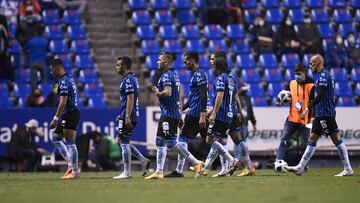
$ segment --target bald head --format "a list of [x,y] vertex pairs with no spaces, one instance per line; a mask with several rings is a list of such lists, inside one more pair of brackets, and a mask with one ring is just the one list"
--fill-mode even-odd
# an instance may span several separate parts
[[315,54],[317,55],[312,56],[310,60],[310,69],[311,69],[313,73],[317,73],[321,71],[324,67],[324,61],[323,57],[319,54]]

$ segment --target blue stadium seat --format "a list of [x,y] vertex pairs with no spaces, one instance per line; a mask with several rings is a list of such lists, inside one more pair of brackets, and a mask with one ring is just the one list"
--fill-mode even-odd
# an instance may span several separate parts
[[89,44],[87,40],[83,40],[82,39],[78,40],[75,40],[71,42],[71,49],[72,53],[77,54],[89,54],[90,52],[90,48]]
[[352,24],[341,24],[339,25],[339,29],[338,31],[340,35],[344,38],[348,35],[347,34],[351,32],[356,33],[356,30]]
[[283,54],[281,58],[281,64],[282,64],[284,68],[293,70],[294,69],[296,65],[300,63],[300,59],[298,55],[299,54],[294,53],[291,53],[287,54]]
[[267,10],[266,14],[266,18],[267,22],[271,23],[272,24],[279,24],[281,23],[283,18],[283,14],[281,10],[279,9],[270,9],[268,10]]
[[74,64],[76,68],[84,69],[87,68],[94,68],[94,62],[91,56],[92,55],[76,55],[75,60],[75,64]]
[[358,82],[360,82],[360,68],[358,67],[356,68],[352,68],[351,75],[352,80]]
[[335,33],[332,26],[330,25],[332,24],[319,24],[318,27],[320,34],[320,35],[323,39],[332,38],[335,36]]
[[177,10],[184,9],[190,9],[192,5],[191,6],[191,1],[189,0],[173,0],[173,7],[177,9]]
[[356,9],[355,17],[355,21],[356,23],[360,23],[360,9],[358,9],[357,11]]
[[206,54],[199,54],[199,67],[203,69],[208,69],[210,68],[209,57],[208,58]]
[[285,89],[283,84],[279,82],[275,82],[273,83],[269,83],[268,90],[268,96],[274,97],[278,97],[277,96],[280,91]]
[[273,83],[274,82],[282,82],[283,80],[283,79],[280,69],[276,68],[272,68],[268,69],[265,69],[264,76],[264,80],[267,82]]
[[98,108],[107,108],[107,106],[103,98],[101,97],[91,97],[89,100],[89,108],[97,109]]
[[152,26],[153,25],[141,25],[143,26],[138,26],[136,32],[137,37],[142,40],[154,39],[156,38],[154,30]]
[[231,69],[234,67],[233,62],[231,55],[227,55],[227,59],[228,67]]
[[284,0],[283,3],[284,7],[289,8],[287,9],[301,8],[302,4],[301,0]]
[[330,72],[334,77],[335,82],[347,82],[348,80],[347,70],[344,68],[332,68],[330,71]]
[[8,96],[9,93],[7,84],[3,83],[0,83],[0,97],[7,96]]
[[28,68],[21,68],[16,70],[16,79],[17,83],[30,83],[31,79],[30,78],[30,69]]
[[79,11],[77,10],[72,9],[68,10],[65,10],[63,16],[63,22],[68,25],[77,25],[81,24],[81,15]]
[[261,4],[263,8],[268,9],[272,9],[279,8],[280,6],[279,0],[263,0],[260,2],[262,2]]
[[160,26],[159,30],[159,34],[160,38],[165,39],[163,40],[170,39],[178,39],[178,33],[175,26],[173,25],[162,25],[164,26]]
[[241,4],[243,9],[249,9],[256,8],[257,6],[257,0],[245,0],[247,1],[242,1]]
[[13,23],[9,23],[8,21],[9,36],[10,40],[12,40],[16,38],[16,33],[17,25]]
[[83,26],[79,25],[72,25],[67,28],[68,38],[71,40],[81,39],[85,39],[86,37],[86,32]]
[[285,71],[284,81],[288,81],[288,82],[295,79],[294,72],[294,71],[288,69],[286,70]]
[[315,9],[311,11],[312,22],[319,24],[324,23],[324,24],[329,23],[329,17],[327,12],[325,11],[327,10],[321,9]]
[[20,68],[20,55],[18,54],[14,54],[10,55],[10,63],[12,67],[16,69]]
[[142,10],[147,8],[147,1],[145,0],[128,0],[128,7],[133,10]]
[[253,24],[256,18],[259,14],[259,10],[256,8],[251,9],[245,10],[245,22],[248,24]]
[[186,50],[189,51],[194,51],[200,53],[205,53],[205,48],[203,42],[199,40],[187,40],[186,45]]
[[238,39],[231,42],[231,48],[233,53],[238,54],[249,54],[250,52],[250,47],[247,41],[246,40]]
[[208,39],[222,39],[223,37],[222,30],[220,25],[206,25],[204,28],[204,36]]
[[182,36],[183,37],[186,39],[198,39],[200,38],[200,34],[199,29],[197,25],[193,25],[192,24],[188,25],[184,25],[181,30]]
[[309,53],[308,53],[304,55],[303,60],[303,64],[307,67],[309,67],[310,58],[315,54]]
[[344,8],[346,7],[346,1],[344,0],[329,0],[328,5],[329,3],[329,7],[333,9]]
[[334,90],[335,96],[351,96],[353,95],[352,90],[350,84],[349,84],[346,82],[336,82],[335,84],[335,88]]
[[98,82],[98,77],[97,73],[94,69],[90,69],[86,68],[88,69],[82,69],[80,72],[80,74],[79,81],[83,83],[94,83]]
[[170,5],[168,0],[150,0],[150,5],[152,9],[156,10],[169,9]]
[[254,55],[248,54],[241,54],[236,57],[237,67],[240,68],[247,69],[252,68],[256,68],[256,64],[254,59],[253,56]]
[[136,11],[132,13],[132,19],[134,23],[134,24],[139,25],[146,25],[151,23],[151,18],[148,11],[144,10],[139,10],[141,11]]
[[47,27],[46,25],[45,32],[45,36],[50,39],[62,39],[64,38],[64,34],[62,30],[60,25],[48,25]]
[[263,96],[254,96],[252,97],[251,98],[251,102],[253,105],[254,106],[258,106],[263,107],[267,106],[267,102],[265,97]]
[[53,86],[52,84],[43,84],[45,83],[41,84],[40,83],[39,87],[45,97],[46,97],[51,93]]
[[49,49],[51,53],[56,54],[68,53],[69,51],[69,50],[65,41],[66,40],[51,40],[49,45]]
[[14,88],[14,96],[18,97],[22,97],[23,98],[28,96],[29,94],[30,96],[31,90],[31,86],[29,84],[17,83]]
[[228,38],[231,39],[244,39],[246,36],[246,34],[242,26],[243,25],[235,24],[230,24],[232,25],[227,25],[226,32]]
[[257,73],[256,69],[244,69],[242,70],[241,81],[244,81],[248,83],[256,83],[260,82],[260,76],[258,72]]
[[181,54],[183,52],[181,44],[179,40],[165,40],[164,43],[163,51],[168,52],[172,52]]
[[204,6],[204,1],[202,0],[194,0],[193,7],[199,10],[203,9],[205,5]]
[[277,62],[276,57],[274,54],[261,54],[259,58],[259,63],[260,67],[267,69],[268,68],[277,68],[279,66]]
[[305,0],[305,5],[310,8],[312,9],[319,8],[324,8],[324,1],[322,0]]
[[360,96],[360,83],[357,83],[356,86],[355,90],[355,94],[356,96]]
[[21,48],[19,42],[15,39],[14,39],[10,41],[10,46],[8,50],[9,53],[12,54],[18,55],[20,52]]
[[47,25],[54,24],[60,24],[61,22],[60,16],[58,10],[43,10],[42,13],[43,22]]
[[90,98],[94,96],[102,96],[102,90],[98,82],[92,82],[94,83],[89,83],[85,84],[84,89],[84,95],[86,98]]
[[184,93],[186,97],[189,97],[190,93],[190,84],[188,83],[184,83],[182,84]]
[[338,104],[338,106],[342,106],[347,107],[352,106],[356,106],[356,104],[355,99],[351,96],[341,96],[343,97],[339,97]]
[[178,69],[183,69],[184,67],[184,65],[182,57],[177,57],[177,58],[173,63],[173,68]]
[[358,9],[360,8],[360,0],[350,0],[350,4],[349,2],[350,6],[350,7]]
[[178,23],[182,24],[180,25],[190,24],[194,24],[196,23],[196,19],[194,14],[193,11],[189,10],[180,10],[178,11],[177,12],[177,19]]
[[160,55],[148,55],[146,56],[145,65],[146,67],[151,70],[157,69],[158,66],[157,63],[159,56]]
[[265,95],[264,89],[262,87],[260,83],[250,83],[249,85],[250,87],[248,93],[248,95],[252,97],[257,96],[264,97]]
[[142,53],[147,54],[158,54],[160,53],[160,49],[159,45],[156,40],[143,40],[141,43],[141,49]]
[[65,70],[71,70],[73,67],[73,62],[70,55],[68,54],[59,54],[54,57],[57,58],[61,60],[62,60],[64,67]]
[[7,97],[9,96],[3,96],[5,97],[1,97],[0,100],[0,109],[10,109],[14,107],[13,103],[10,98]]
[[160,25],[172,25],[173,23],[173,18],[170,11],[166,10],[159,10],[161,11],[156,11],[155,14],[155,22]]
[[214,40],[210,40],[209,42],[209,46],[208,48],[210,53],[214,53],[218,51],[222,51],[227,52],[228,49],[227,48],[226,42],[223,40],[218,39]]
[[216,78],[213,73],[212,70],[208,70],[207,74],[209,83],[209,87],[208,88],[209,90],[213,88],[213,83],[215,82]]
[[179,69],[181,70],[177,70],[177,73],[181,83],[190,83],[191,77],[191,76],[190,72],[185,69]]
[[304,14],[302,9],[300,8],[298,9],[293,9],[289,10],[289,15],[291,18],[294,24],[301,24],[303,21]]
[[336,23],[350,23],[352,22],[352,18],[350,14],[349,10],[345,9],[336,9],[334,12],[333,17],[333,21]]

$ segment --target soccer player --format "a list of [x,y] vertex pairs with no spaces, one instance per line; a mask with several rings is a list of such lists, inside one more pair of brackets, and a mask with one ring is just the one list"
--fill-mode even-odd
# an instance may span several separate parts
[[[79,119],[80,112],[77,106],[78,104],[78,94],[77,90],[76,85],[72,77],[67,73],[64,70],[62,61],[59,59],[54,59],[50,65],[50,69],[51,73],[58,81],[58,88],[59,102],[56,113],[52,120],[50,124],[50,128],[52,129],[56,127],[55,131],[53,132],[53,136],[52,141],[63,157],[68,163],[68,168],[65,174],[60,179],[75,179],[80,177],[80,171],[78,165],[78,153],[77,148],[75,143],[76,135],[76,131]],[[62,139],[64,137],[66,140],[66,146]]]
[[[188,109],[188,111],[184,121],[184,125],[178,138],[178,143],[182,144],[187,149],[189,140],[195,138],[198,133],[203,134],[205,137],[207,132],[206,127],[206,119],[207,97],[208,83],[206,74],[200,69],[198,64],[199,58],[198,53],[194,52],[186,52],[183,58],[186,69],[191,72],[190,88],[190,92],[189,101],[184,105],[183,110]],[[165,175],[165,178],[180,177],[184,177],[183,173],[185,161],[185,157],[184,157],[179,154],[178,157],[178,161],[176,169],[170,173]]]
[[155,88],[155,96],[159,97],[160,103],[161,115],[160,120],[158,126],[156,142],[157,148],[157,167],[156,172],[144,179],[164,179],[163,170],[167,151],[167,147],[168,148],[175,151],[185,158],[189,161],[192,166],[194,164],[195,178],[199,176],[202,170],[203,162],[196,159],[187,149],[183,142],[176,142],[177,134],[177,129],[181,118],[180,113],[179,102],[179,86],[180,84],[179,79],[173,70],[172,65],[174,58],[171,54],[167,53],[162,53],[159,58],[158,62],[158,67],[163,73],[160,78]]
[[[288,141],[295,132],[298,132],[299,136],[305,141],[309,139],[310,129],[305,126],[309,123],[309,116],[306,116],[304,120],[300,118],[302,112],[310,103],[313,99],[314,91],[314,83],[313,79],[307,76],[306,71],[306,67],[301,63],[296,66],[294,70],[295,80],[291,80],[289,86],[291,96],[289,114],[285,122],[283,131],[284,133],[281,139],[279,147],[277,153],[276,160],[283,160],[286,152],[288,148]],[[277,102],[277,106],[282,106],[283,102],[278,97]]]
[[330,137],[332,141],[335,145],[338,151],[339,155],[344,167],[344,170],[335,176],[349,176],[353,174],[353,171],[349,161],[348,152],[346,147],[340,136],[337,124],[335,119],[336,113],[335,109],[334,90],[334,80],[329,71],[324,68],[324,61],[321,55],[318,54],[313,56],[310,60],[310,67],[313,73],[318,73],[319,76],[315,84],[315,97],[314,99],[301,114],[300,117],[304,120],[309,110],[315,106],[315,117],[308,144],[299,164],[296,166],[286,166],[285,169],[298,175],[302,174],[306,165],[313,155],[315,151],[317,142],[322,134],[325,134]]
[[139,115],[139,105],[138,101],[139,91],[139,86],[137,77],[131,72],[131,67],[132,63],[129,57],[123,56],[125,57],[119,57],[116,64],[116,70],[119,75],[123,76],[123,80],[120,86],[120,97],[122,105],[121,104],[120,114],[117,118],[119,125],[119,130],[118,135],[122,152],[123,161],[124,167],[124,171],[119,175],[112,178],[115,179],[124,179],[131,178],[131,156],[133,155],[141,161],[143,167],[143,171],[142,176],[146,175],[150,165],[150,161],[142,155],[140,151],[133,145],[129,143],[138,119]]

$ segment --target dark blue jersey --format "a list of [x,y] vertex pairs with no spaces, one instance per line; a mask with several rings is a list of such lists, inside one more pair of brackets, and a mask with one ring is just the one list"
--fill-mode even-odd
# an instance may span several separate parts
[[78,109],[78,107],[77,107],[79,99],[78,98],[78,92],[74,80],[69,73],[65,73],[62,77],[58,79],[58,91],[57,91],[59,96],[67,96],[67,101],[64,110],[62,114],[63,115],[74,110]]
[[233,113],[236,115],[238,112],[237,104],[236,103],[235,96],[240,88],[240,84],[236,75],[231,73],[227,76],[231,77],[232,81],[233,80],[235,88],[234,96],[233,109]]
[[[192,116],[196,118],[200,118],[201,108],[202,110],[201,101],[201,89],[206,89],[206,92],[208,87],[208,82],[206,74],[201,70],[199,69],[192,73],[190,84],[189,109],[187,114]],[[207,91],[206,93],[206,98],[207,96]]]
[[120,118],[125,121],[127,102],[128,102],[127,97],[129,95],[133,94],[134,96],[133,104],[133,109],[130,117],[131,121],[137,121],[139,116],[139,104],[138,100],[139,92],[139,86],[137,77],[132,73],[131,72],[126,75],[125,76],[120,86],[120,97],[121,101]]
[[171,87],[171,91],[172,93],[170,97],[167,97],[159,98],[160,103],[161,115],[162,116],[168,117],[174,119],[180,119],[179,97],[179,93],[180,83],[179,79],[177,75],[174,71],[173,69],[169,69],[162,74],[157,84],[158,91],[161,92],[165,89],[166,85],[167,86]]
[[334,81],[333,77],[330,73],[330,72],[324,69],[324,70],[319,73],[319,76],[315,84],[315,98],[320,92],[321,87],[326,89],[326,94],[315,107],[315,117],[335,117],[336,115],[335,107],[334,86]]
[[234,79],[231,77],[226,73],[221,73],[221,74],[217,76],[216,80],[215,89],[215,97],[214,102],[216,99],[216,95],[217,97],[218,92],[224,92],[224,94],[222,102],[220,107],[216,115],[216,120],[229,123],[232,122],[234,110],[233,111],[235,98],[236,88]]

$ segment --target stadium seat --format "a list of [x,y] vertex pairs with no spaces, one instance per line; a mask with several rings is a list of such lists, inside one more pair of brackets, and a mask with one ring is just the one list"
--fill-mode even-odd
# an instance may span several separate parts
[[191,77],[191,76],[190,72],[185,69],[181,69],[177,71],[177,74],[181,83],[190,83]]
[[89,99],[89,103],[88,107],[91,108],[95,109],[102,108],[107,108],[107,106],[103,98],[101,97],[93,97]]
[[238,24],[230,24],[232,25],[227,25],[226,32],[228,38],[232,40],[235,39],[244,39],[246,36],[245,32],[242,26]]
[[218,39],[214,40],[210,40],[209,42],[209,46],[208,49],[210,53],[214,53],[218,51],[222,51],[227,52],[228,49],[227,48],[226,42],[223,40]]
[[21,68],[16,70],[16,82],[19,83],[30,83],[31,80],[30,75],[30,69],[28,68]]
[[66,40],[51,40],[49,45],[49,49],[51,53],[56,54],[60,54],[65,53],[65,54],[69,52],[69,50],[65,41]]
[[346,82],[336,82],[335,84],[335,88],[334,90],[335,96],[351,96],[353,95],[352,90],[350,84],[349,84]]
[[58,10],[43,10],[42,13],[43,22],[47,25],[54,24],[60,24],[61,22],[60,16]]
[[164,26],[160,26],[159,30],[159,34],[160,38],[165,40],[170,39],[178,39],[178,33],[175,26],[173,25],[162,25]]
[[270,9],[268,10],[267,10],[266,14],[266,18],[267,22],[271,23],[272,24],[279,24],[281,23],[283,18],[283,14],[281,10],[279,9]]
[[182,84],[184,93],[187,98],[189,97],[190,93],[190,84],[188,83],[184,83]]
[[143,40],[141,43],[141,51],[145,54],[159,54],[160,52],[160,48],[156,40]]
[[63,63],[64,67],[65,70],[69,70],[73,68],[73,62],[70,55],[66,54],[59,54],[54,57],[56,58],[61,59]]
[[204,28],[204,36],[208,39],[222,39],[223,37],[222,30],[220,25],[206,25]]
[[71,40],[81,39],[85,39],[86,37],[86,33],[84,27],[83,27],[80,25],[72,25],[67,28],[68,38]]
[[257,0],[248,0],[244,1],[241,1],[242,8],[245,9],[249,9],[256,8],[257,6]]
[[84,89],[84,95],[86,98],[90,98],[96,96],[101,96],[102,94],[102,90],[98,82],[92,82],[94,83],[89,83],[85,84]]
[[157,63],[159,56],[160,55],[147,55],[145,61],[145,65],[148,69],[152,70],[157,69],[158,66]]
[[266,96],[265,95],[264,91],[261,85],[262,84],[256,83],[250,83],[249,85],[250,87],[248,93],[249,96],[253,97],[257,96],[262,97]]
[[334,12],[333,17],[333,21],[336,23],[350,23],[352,22],[352,18],[350,14],[349,10],[345,9],[336,9]]
[[294,71],[288,69],[286,70],[285,71],[284,81],[290,82],[290,81],[295,79],[294,72]]
[[144,10],[139,10],[141,11],[136,11],[132,13],[132,19],[134,24],[139,25],[146,25],[151,23],[151,19],[148,11]]
[[312,9],[319,8],[324,8],[324,4],[323,0],[305,0],[305,5],[310,8]]
[[155,10],[169,9],[170,5],[168,0],[150,0],[150,7]]
[[191,1],[189,0],[173,0],[173,7],[178,10],[185,9],[190,9],[192,5],[191,6]]
[[8,96],[9,93],[7,84],[3,83],[0,83],[0,97],[7,96]]
[[279,66],[277,62],[276,57],[274,54],[261,54],[259,58],[259,63],[260,67],[267,69],[268,68],[277,68]]
[[285,89],[283,84],[279,82],[275,82],[273,83],[269,83],[268,90],[268,96],[273,97],[277,97],[277,96],[280,91]]
[[42,92],[44,96],[45,97],[46,97],[51,93],[53,86],[52,84],[41,84],[40,83],[39,88]]
[[137,37],[141,40],[155,39],[156,36],[155,35],[154,29],[153,29],[152,25],[141,25],[143,26],[138,26],[136,32]]
[[329,23],[329,17],[327,12],[325,11],[327,10],[321,9],[315,9],[311,11],[312,22],[319,24],[325,24]]
[[189,10],[179,10],[177,13],[177,19],[178,23],[182,25],[189,24],[194,24],[196,23],[196,19],[194,14],[193,11]]
[[14,23],[12,23],[8,22],[9,36],[10,40],[12,40],[16,38],[16,33],[17,25]]
[[352,68],[351,73],[351,77],[353,81],[360,82],[360,68],[358,67],[356,68]]
[[46,25],[45,32],[45,36],[50,39],[62,39],[64,38],[64,34],[62,30],[60,25],[48,25],[47,27]]
[[231,42],[231,48],[233,53],[238,54],[249,54],[250,52],[250,47],[247,41],[246,40],[238,39]]
[[276,68],[272,68],[268,69],[265,69],[264,74],[264,80],[267,82],[273,83],[274,82],[282,82],[283,80],[283,79],[280,69]]
[[203,9],[205,5],[204,6],[204,1],[202,0],[194,0],[193,3],[193,7],[197,9],[198,10],[199,10]]
[[9,53],[12,54],[18,55],[20,53],[21,47],[19,43],[16,39],[14,39],[10,41],[10,46],[8,50]]
[[257,106],[262,107],[268,106],[267,103],[266,98],[262,96],[254,96],[252,97],[251,98],[251,104],[252,102],[253,106]]
[[243,69],[242,72],[241,81],[244,81],[248,83],[256,83],[260,82],[260,76],[256,69]]
[[156,11],[155,14],[155,22],[160,25],[172,25],[173,23],[173,18],[170,11],[166,10],[159,10],[161,11]]
[[132,10],[142,10],[147,8],[147,1],[145,0],[128,0],[128,7]]
[[182,57],[177,57],[177,58],[173,63],[173,68],[178,69],[183,69],[184,67],[184,65]]
[[14,107],[13,103],[10,98],[9,98],[6,96],[2,97],[0,99],[0,109],[10,109]]
[[315,54],[309,53],[308,53],[304,55],[303,60],[303,64],[307,67],[309,67],[310,58]]
[[360,83],[357,83],[356,86],[355,90],[355,94],[356,96],[360,96]]
[[325,39],[332,38],[335,36],[335,33],[332,26],[329,24],[319,24],[318,27],[320,34],[321,38]]
[[94,69],[90,69],[86,68],[88,69],[84,69],[80,71],[80,74],[79,81],[83,83],[94,83],[98,82],[98,77],[97,73]]
[[292,9],[290,10],[289,11],[289,15],[291,18],[294,24],[301,24],[303,21],[304,13],[303,15],[303,10],[301,9]]
[[79,39],[81,40],[76,40],[71,42],[71,49],[72,53],[77,54],[89,54],[90,52],[90,48],[89,44],[87,40],[85,40]]
[[199,40],[187,40],[186,45],[186,50],[189,51],[194,51],[200,53],[205,53],[205,48],[203,42]]
[[91,56],[92,55],[76,55],[75,60],[75,64],[74,64],[76,68],[84,69],[87,68],[94,68],[94,62]]
[[279,0],[261,0],[262,3],[261,4],[263,8],[268,9],[275,9],[280,7],[280,5]]
[[200,33],[199,29],[197,25],[193,25],[192,24],[188,25],[184,25],[181,30],[182,36],[183,38],[188,39],[199,39],[200,37]]
[[17,83],[14,88],[14,96],[18,97],[22,97],[23,98],[28,96],[29,94],[30,96],[31,90],[31,86],[28,84]]
[[329,0],[328,4],[330,8],[334,9],[345,8],[346,6],[346,1],[344,0]]
[[[16,69],[20,68],[20,58],[19,54],[14,54],[10,55],[10,63],[12,67]],[[2,80],[1,78],[0,81]]]
[[209,57],[205,54],[200,54],[199,57],[199,67],[203,69],[208,69],[210,68]]
[[342,106],[347,107],[352,106],[356,106],[356,104],[355,99],[351,96],[341,96],[343,97],[339,97],[338,102],[338,106]]
[[208,87],[209,90],[213,88],[210,87],[213,87],[213,83],[215,82],[216,78],[213,73],[212,70],[208,70],[207,74],[209,83],[209,89]]
[[259,10],[256,8],[251,9],[245,10],[245,22],[248,24],[253,24],[256,18],[259,14]]
[[283,3],[284,7],[288,8],[289,9],[301,8],[302,4],[301,0],[284,0]]
[[356,9],[355,17],[355,21],[356,23],[360,23],[360,9],[358,9],[357,11]]
[[63,22],[68,25],[77,25],[81,24],[81,16],[79,11],[77,10],[72,9],[68,10],[65,10],[63,16]]
[[163,51],[168,52],[172,52],[180,54],[183,52],[181,44],[179,40],[165,40],[164,43]]
[[350,6],[350,7],[358,9],[360,8],[360,0],[350,0],[350,4],[349,2]]
[[330,71],[330,72],[334,77],[335,82],[347,82],[348,80],[347,70],[343,68],[332,68]]
[[356,30],[352,24],[341,24],[339,25],[339,29],[338,31],[340,35],[344,38],[346,38],[347,34],[351,32],[356,33],[357,33]]
[[233,62],[231,55],[227,55],[227,59],[228,67],[231,69],[234,67]]
[[256,68],[256,64],[254,59],[253,56],[254,55],[246,54],[241,54],[236,57],[237,67],[240,68],[248,69],[251,68]]
[[284,68],[293,70],[294,69],[296,65],[300,63],[300,60],[298,54],[294,53],[290,53],[288,54],[283,54],[281,58],[281,64],[282,64]]

